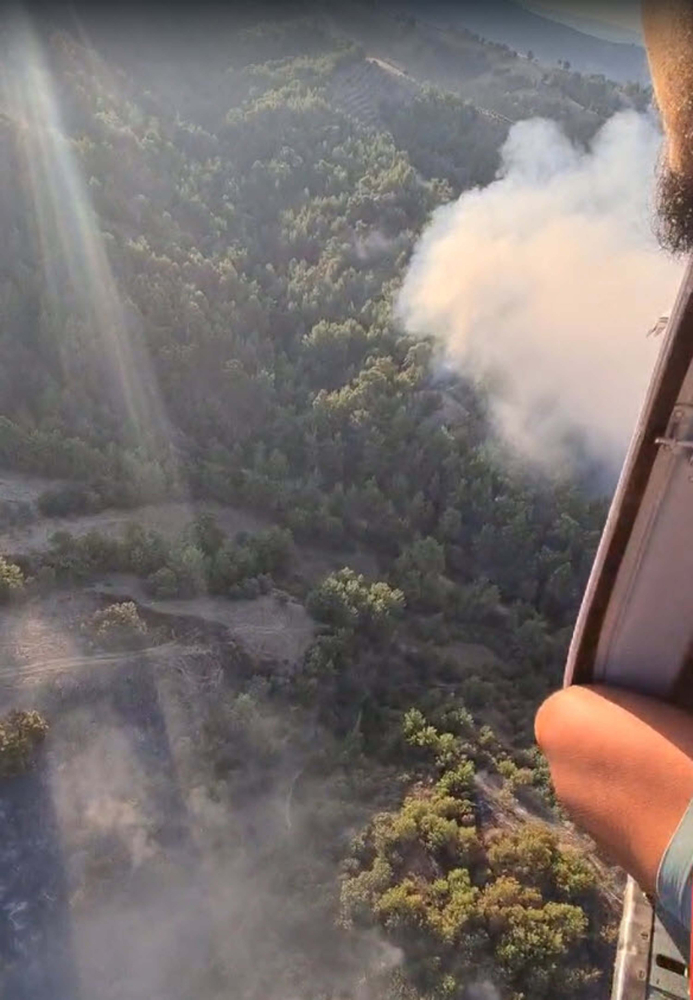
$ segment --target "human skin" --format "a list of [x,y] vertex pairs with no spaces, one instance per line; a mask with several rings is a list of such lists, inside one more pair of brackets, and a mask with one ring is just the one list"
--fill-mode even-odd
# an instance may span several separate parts
[[589,833],[607,856],[630,873],[646,892],[654,893],[659,861],[693,794],[693,719],[688,713],[663,702],[622,690],[597,686],[572,686],[551,696],[540,708],[535,722],[536,739],[547,757],[557,796],[576,823]]

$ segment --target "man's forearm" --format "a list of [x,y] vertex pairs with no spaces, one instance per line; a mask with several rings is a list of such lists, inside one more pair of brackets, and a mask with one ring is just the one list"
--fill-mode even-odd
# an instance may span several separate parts
[[636,878],[645,891],[654,892],[658,865],[670,839],[693,794],[693,717],[659,701],[616,689],[575,686],[554,694],[540,709],[536,721],[536,739],[548,759],[557,795],[574,821],[592,835],[601,849]]

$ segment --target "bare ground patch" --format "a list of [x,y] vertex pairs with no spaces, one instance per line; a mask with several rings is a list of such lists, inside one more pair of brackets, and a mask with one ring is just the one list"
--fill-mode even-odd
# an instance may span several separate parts
[[138,578],[127,575],[113,574],[94,586],[94,592],[102,597],[106,596],[116,600],[131,598],[143,608],[162,614],[195,618],[225,626],[233,637],[253,655],[273,659],[288,666],[299,663],[315,635],[315,624],[302,605],[295,601],[281,601],[274,595],[266,595],[250,600],[231,600],[214,596],[202,596],[186,599],[157,600],[149,597]]

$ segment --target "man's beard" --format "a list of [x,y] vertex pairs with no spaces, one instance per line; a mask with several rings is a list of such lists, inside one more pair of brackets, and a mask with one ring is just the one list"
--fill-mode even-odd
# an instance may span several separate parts
[[693,249],[693,178],[674,172],[664,161],[659,169],[657,191],[655,233],[662,248],[678,256],[690,253]]

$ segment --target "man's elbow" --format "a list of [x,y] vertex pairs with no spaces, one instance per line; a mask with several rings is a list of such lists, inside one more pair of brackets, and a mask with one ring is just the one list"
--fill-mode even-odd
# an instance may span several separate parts
[[577,687],[569,687],[553,694],[540,706],[535,719],[535,735],[537,743],[547,759],[556,793],[563,805],[578,818],[585,810],[585,787],[582,780],[590,765],[594,739],[592,732],[593,723],[588,702],[592,700],[588,689]]
[[573,696],[573,688],[568,688],[558,691],[553,694],[542,703],[535,717],[535,737],[538,744],[550,763],[565,753],[571,742],[574,735],[571,731],[574,725]]
[[602,687],[578,685],[566,688],[550,696],[541,706],[535,720],[536,741],[547,758],[556,795],[573,820],[582,826],[594,836],[601,827],[604,816],[612,810],[614,793],[619,793],[627,782],[629,770],[627,765],[628,733],[623,731],[623,721],[629,717],[614,700],[613,693]]

